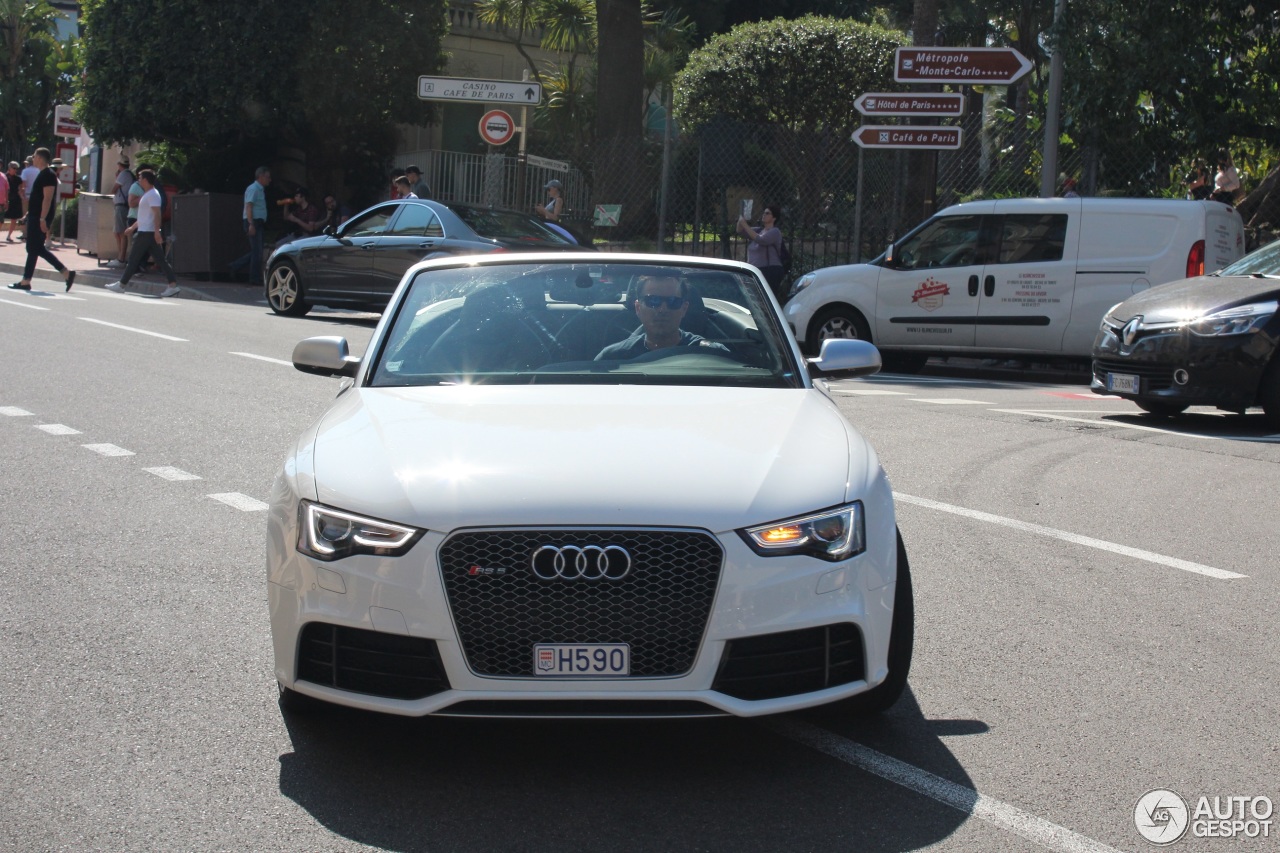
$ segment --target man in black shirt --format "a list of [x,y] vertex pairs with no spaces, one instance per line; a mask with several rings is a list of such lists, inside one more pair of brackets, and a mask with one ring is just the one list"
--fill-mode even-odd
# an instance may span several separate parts
[[680,324],[689,309],[688,284],[675,274],[657,275],[643,276],[634,306],[636,313],[643,326],[643,330],[622,341],[606,347],[596,356],[596,361],[633,359],[656,350],[676,347],[703,348],[727,353],[727,349],[722,345],[681,329]]
[[67,269],[49,250],[46,245],[53,219],[58,183],[57,176],[49,166],[52,158],[48,148],[37,148],[33,155],[33,164],[40,171],[35,179],[29,199],[26,234],[27,256],[22,281],[8,285],[12,289],[30,291],[32,278],[37,258],[42,258],[63,274],[66,290],[70,291],[76,272]]

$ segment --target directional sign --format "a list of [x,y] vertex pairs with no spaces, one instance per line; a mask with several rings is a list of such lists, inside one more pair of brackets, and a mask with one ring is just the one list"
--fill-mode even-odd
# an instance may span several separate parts
[[418,97],[423,100],[488,104],[507,104],[515,106],[534,106],[540,102],[542,90],[539,83],[527,82],[420,76],[418,80]]
[[479,123],[480,134],[485,141],[493,145],[503,145],[511,139],[515,131],[515,122],[509,114],[500,110],[490,110],[483,115]]
[[55,105],[55,122],[54,135],[61,137],[78,137],[81,132],[81,124],[72,118],[72,105]]
[[923,94],[901,93],[864,93],[855,100],[855,107],[861,114],[869,116],[926,116],[955,117],[963,114],[965,103],[965,97],[958,93],[931,93]]
[[960,148],[962,136],[961,129],[957,127],[891,126],[868,126],[860,127],[853,135],[853,141],[862,148],[893,149],[939,150],[955,150]]
[[901,47],[895,51],[895,81],[910,83],[943,83],[948,82],[977,84],[1008,85],[1023,76],[1032,66],[1025,56],[1011,48],[963,48]]

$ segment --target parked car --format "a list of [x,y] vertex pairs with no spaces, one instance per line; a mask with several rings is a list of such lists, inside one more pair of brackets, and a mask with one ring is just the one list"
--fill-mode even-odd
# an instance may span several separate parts
[[395,293],[362,358],[350,355],[342,337],[308,338],[292,356],[298,370],[350,379],[329,409],[292,447],[272,490],[267,542],[268,594],[276,673],[285,710],[316,700],[404,715],[649,716],[761,715],[840,701],[848,713],[873,713],[893,705],[905,687],[911,660],[914,610],[907,554],[896,527],[892,491],[875,453],[810,372],[865,376],[880,368],[876,349],[863,341],[828,341],[817,358],[804,361],[757,270],[739,262],[669,256],[578,254],[441,259],[413,266]]
[[268,259],[266,296],[271,309],[280,315],[301,316],[316,304],[382,311],[406,270],[419,261],[441,257],[510,251],[550,251],[580,249],[574,242],[546,226],[540,218],[519,212],[465,205],[448,205],[430,200],[408,199],[385,202],[364,210],[340,226],[321,235],[295,240],[276,249]]
[[1118,395],[1157,416],[1174,416],[1191,406],[1212,406],[1239,414],[1254,406],[1262,406],[1267,427],[1280,429],[1280,314],[1280,242],[1270,243],[1215,274],[1178,281],[1152,288],[1111,308],[1104,317],[1093,348],[1093,392]]
[[901,370],[918,370],[932,354],[1008,356],[1032,355],[1087,359],[1102,315],[1113,304],[1153,285],[1219,269],[1244,255],[1243,223],[1235,209],[1217,202],[1155,199],[1063,198],[1059,199],[1006,199],[965,203],[945,209],[890,246],[887,252],[869,263],[824,268],[799,278],[786,305],[786,316],[801,343],[813,352],[825,338],[853,337],[871,340],[883,352],[887,366]]

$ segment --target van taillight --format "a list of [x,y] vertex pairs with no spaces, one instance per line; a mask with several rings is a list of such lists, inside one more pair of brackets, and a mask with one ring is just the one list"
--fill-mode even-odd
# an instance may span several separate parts
[[1205,242],[1201,240],[1194,243],[1187,257],[1186,270],[1186,277],[1189,278],[1204,275],[1205,247]]

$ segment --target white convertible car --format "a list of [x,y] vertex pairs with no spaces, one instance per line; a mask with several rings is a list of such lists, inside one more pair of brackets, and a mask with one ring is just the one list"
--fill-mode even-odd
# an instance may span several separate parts
[[555,253],[458,258],[417,264],[404,276],[361,359],[339,337],[308,338],[292,356],[299,371],[348,378],[333,404],[290,450],[273,489],[268,527],[267,576],[276,673],[285,710],[328,702],[403,715],[606,717],[754,716],[838,702],[851,713],[883,712],[903,694],[911,661],[914,613],[906,552],[896,527],[891,489],[874,451],[843,417],[816,375],[856,376],[877,372],[880,354],[864,340],[827,340],[817,358],[804,360],[757,270],[740,263],[688,257]]

